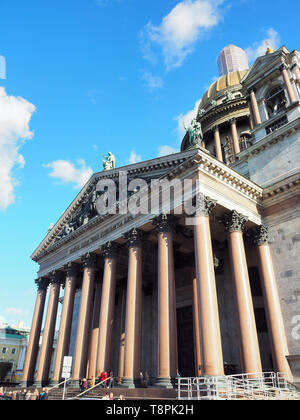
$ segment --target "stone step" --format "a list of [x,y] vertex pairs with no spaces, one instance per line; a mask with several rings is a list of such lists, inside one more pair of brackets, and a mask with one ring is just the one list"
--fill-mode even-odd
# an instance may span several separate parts
[[[88,392],[79,398],[103,398],[107,392],[112,392],[114,395],[114,399],[119,399],[121,395],[128,400],[160,400],[176,400],[177,396],[177,391],[174,389],[143,388],[130,389],[122,388],[118,388],[106,389],[100,388],[102,389],[96,389]],[[61,400],[63,396],[63,389],[51,391],[48,395],[48,400]],[[73,398],[80,394],[80,390],[76,389],[67,388],[65,399]]]

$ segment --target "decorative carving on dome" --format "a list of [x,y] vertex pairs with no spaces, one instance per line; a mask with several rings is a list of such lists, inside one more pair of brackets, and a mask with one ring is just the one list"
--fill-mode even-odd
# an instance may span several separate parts
[[199,108],[198,115],[199,119],[200,118],[204,116],[206,112],[205,109],[201,108]]
[[232,91],[226,91],[225,96],[225,102],[228,102],[234,99],[234,95]]

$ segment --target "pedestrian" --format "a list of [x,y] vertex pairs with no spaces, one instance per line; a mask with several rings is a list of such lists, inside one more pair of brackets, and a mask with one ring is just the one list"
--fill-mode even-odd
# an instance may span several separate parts
[[114,400],[114,394],[111,392],[109,395],[109,400]]
[[109,394],[107,391],[106,395],[101,399],[105,400],[109,400]]
[[84,390],[84,380],[82,379],[80,379],[79,383],[80,391],[83,392]]
[[107,386],[107,381],[108,375],[106,371],[104,372],[102,372],[101,375],[101,382],[103,382],[103,385],[102,386],[106,388]]
[[101,372],[100,377],[101,387],[104,387],[105,386],[104,379],[105,373],[103,372]]
[[28,390],[25,395],[25,399],[26,401],[31,400],[31,398],[32,394],[31,394],[30,390]]
[[88,388],[88,382],[86,378],[84,378],[83,381],[83,386],[84,390],[87,390]]
[[44,390],[42,390],[39,395],[38,400],[45,400],[46,399],[46,395]]
[[37,389],[36,388],[32,395],[32,400],[39,400],[39,393]]
[[111,371],[109,371],[108,377],[110,378],[109,381],[108,387],[111,388],[113,388],[114,382],[113,376],[113,372]]
[[144,377],[142,372],[140,372],[140,380],[141,386],[144,386]]
[[149,378],[150,380],[149,375],[147,371],[145,372],[144,383],[145,387],[147,388],[149,384]]

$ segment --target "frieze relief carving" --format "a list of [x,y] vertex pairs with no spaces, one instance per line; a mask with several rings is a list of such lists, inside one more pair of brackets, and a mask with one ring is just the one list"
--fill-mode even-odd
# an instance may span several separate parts
[[76,230],[80,227],[87,224],[93,218],[97,216],[97,212],[96,205],[97,200],[100,195],[95,188],[92,191],[84,201],[82,205],[79,210],[77,210],[69,222],[65,226],[61,232],[55,237],[54,243],[59,241],[70,234]]
[[[55,238],[52,245],[67,237],[81,227],[87,225],[90,221],[98,216],[100,217],[97,211],[97,202],[100,197],[105,194],[105,192],[97,191],[96,188],[96,183],[91,191],[86,197],[78,210],[76,210],[74,214],[57,236]],[[116,188],[116,209],[118,209],[120,205],[119,197],[120,197],[119,189],[119,185],[117,181],[115,182]],[[138,188],[133,191],[127,189],[127,201],[135,194],[140,192]],[[150,177],[142,177],[150,185],[151,180],[156,178]],[[136,175],[127,179],[128,184],[133,180],[138,178]],[[115,226],[115,228],[121,227],[122,223],[121,222],[120,226]],[[128,220],[131,220],[130,216]]]

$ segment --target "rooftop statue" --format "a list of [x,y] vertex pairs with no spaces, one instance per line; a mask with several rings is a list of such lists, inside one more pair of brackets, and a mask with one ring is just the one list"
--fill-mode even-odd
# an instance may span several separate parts
[[104,154],[103,157],[106,159],[103,159],[103,166],[104,170],[110,170],[115,169],[115,165],[116,161],[115,156],[110,152],[109,152],[107,157],[106,158]]
[[201,143],[203,139],[203,135],[201,123],[197,122],[197,120],[193,119],[189,128],[187,129],[184,124],[183,124],[186,131],[189,135],[189,148],[197,148],[201,147]]

